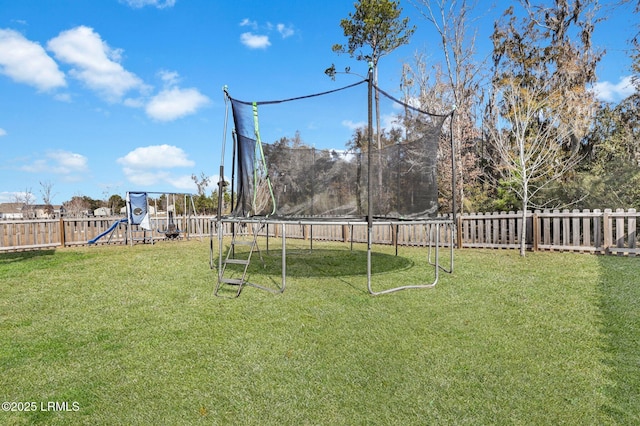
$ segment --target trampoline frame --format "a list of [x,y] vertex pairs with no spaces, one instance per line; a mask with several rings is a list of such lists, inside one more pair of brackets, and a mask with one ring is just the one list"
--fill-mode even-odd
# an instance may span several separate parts
[[[286,287],[287,279],[287,240],[286,225],[312,226],[333,225],[354,227],[355,226],[367,226],[367,265],[366,269],[367,283],[367,291],[372,295],[381,295],[409,289],[422,289],[435,287],[439,280],[441,270],[447,273],[453,273],[454,265],[454,246],[455,224],[453,220],[445,218],[405,221],[374,221],[371,227],[366,220],[324,220],[302,219],[245,218],[226,217],[216,222],[217,228],[218,250],[218,280],[223,269],[224,237],[224,224],[245,225],[257,226],[261,228],[265,225],[282,225],[280,234],[282,259],[281,274],[281,285],[276,289],[269,288],[255,283],[247,282],[241,285],[246,285],[277,293],[283,293]],[[434,268],[433,278],[432,282],[402,285],[386,289],[375,291],[372,276],[373,226],[406,226],[409,225],[422,225],[428,229],[426,233],[427,239],[426,243],[427,255],[426,263]],[[440,239],[442,227],[450,229],[450,237],[448,242],[449,250],[449,268],[443,267],[440,261],[440,249],[444,247]],[[211,235],[211,252],[210,261],[213,268],[213,235]],[[241,294],[239,288],[236,295]],[[269,236],[267,232],[267,246]],[[432,250],[434,254],[432,259]]]

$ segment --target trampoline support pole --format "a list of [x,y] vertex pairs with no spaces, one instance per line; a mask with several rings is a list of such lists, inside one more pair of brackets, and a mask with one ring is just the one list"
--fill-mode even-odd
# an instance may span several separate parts
[[285,287],[286,283],[286,225],[282,223],[282,283],[281,292],[284,292]]
[[371,279],[372,261],[372,226],[368,226],[367,249],[367,286],[369,293],[374,294],[372,287]]

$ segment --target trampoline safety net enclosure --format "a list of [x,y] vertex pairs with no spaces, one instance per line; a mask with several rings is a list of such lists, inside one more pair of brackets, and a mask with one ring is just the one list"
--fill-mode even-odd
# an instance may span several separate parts
[[[317,218],[321,217],[360,218],[367,216],[370,199],[372,217],[390,219],[416,219],[434,217],[438,210],[438,191],[436,175],[436,163],[439,140],[443,123],[449,115],[432,115],[399,101],[374,86],[380,98],[381,131],[377,135],[373,129],[373,141],[369,145],[367,135],[367,80],[329,92],[281,101],[251,102],[238,100],[227,95],[231,103],[235,128],[237,177],[235,202],[232,217],[264,216]],[[359,105],[359,110],[348,106]]]
[[[454,114],[430,114],[417,107],[414,99],[400,101],[374,85],[370,68],[368,78],[354,84],[320,93],[275,101],[245,101],[233,98],[225,87],[226,112],[220,176],[225,176],[224,163],[229,105],[233,116],[233,158],[231,174],[231,207],[229,216],[222,216],[222,201],[223,182],[219,182],[219,198],[217,222],[239,224],[250,231],[249,251],[246,259],[234,258],[235,246],[241,243],[235,230],[227,255],[223,258],[223,226],[218,226],[218,282],[215,295],[224,283],[237,286],[236,298],[244,284],[248,284],[265,289],[269,289],[247,281],[248,267],[253,250],[259,251],[256,238],[263,225],[270,223],[285,225],[288,221],[310,226],[328,223],[367,227],[367,281],[370,294],[381,294],[404,289],[433,287],[437,283],[440,266],[438,262],[439,234],[443,231],[450,230],[451,273],[453,269],[453,219],[437,217],[438,209],[437,159],[443,124]],[[429,253],[428,263],[434,267],[435,279],[431,284],[404,285],[380,291],[373,291],[371,281],[372,230],[374,226],[392,226],[397,231],[399,225],[409,224],[423,226],[428,239]],[[282,225],[282,284],[276,291],[284,291],[286,276],[286,235]],[[228,278],[228,268],[240,265],[241,272]],[[435,246],[435,264],[431,260],[431,246]],[[455,186],[452,160],[452,188]]]

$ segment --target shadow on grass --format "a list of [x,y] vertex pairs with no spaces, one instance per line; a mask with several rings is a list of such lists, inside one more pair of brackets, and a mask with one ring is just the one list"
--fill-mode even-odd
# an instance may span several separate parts
[[[366,277],[367,271],[367,252],[362,250],[318,249],[298,249],[287,250],[286,257],[286,277],[294,279],[299,278],[321,279],[326,278],[339,281],[355,290],[366,293],[365,289],[359,287],[352,282],[352,277]],[[280,289],[282,273],[282,252],[274,249],[268,251],[262,250],[262,263],[257,252],[253,253],[250,267],[248,271],[249,280],[265,285],[272,290]],[[412,260],[405,257],[377,252],[372,252],[372,274],[381,274],[402,271],[412,268],[415,264]],[[239,265],[228,264],[224,275],[229,278],[239,278],[242,274],[243,266]],[[237,289],[232,286],[228,288],[223,287],[223,294],[235,297]],[[237,251],[235,257],[239,259],[246,259],[247,253]]]
[[48,256],[52,256],[55,254],[55,250],[32,250],[30,251],[11,252],[5,253],[0,253],[0,265],[7,264],[44,257]]
[[602,314],[602,328],[604,351],[607,357],[603,361],[608,368],[610,384],[606,389],[607,402],[602,409],[617,424],[640,424],[640,344],[640,281],[637,274],[640,269],[640,258],[628,258],[608,256],[601,256],[600,261],[601,270],[600,289],[600,310]]
[[[288,251],[286,255],[286,275],[293,277],[333,277],[365,275],[367,270],[367,251],[355,251],[323,249],[306,250],[300,250]],[[377,274],[408,269],[414,265],[413,261],[404,257],[381,253],[372,252],[372,273]],[[269,275],[280,275],[282,271],[282,254],[272,251],[263,254],[264,262],[264,269],[256,257],[255,264],[259,265],[260,272]]]

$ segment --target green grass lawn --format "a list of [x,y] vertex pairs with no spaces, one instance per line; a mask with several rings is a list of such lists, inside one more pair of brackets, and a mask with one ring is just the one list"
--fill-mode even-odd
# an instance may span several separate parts
[[[129,247],[111,246],[0,254],[0,401],[37,403],[35,412],[0,412],[0,424],[89,424],[93,425],[202,424],[274,425],[325,424],[475,424],[639,424],[640,412],[640,259],[557,253],[529,253],[521,259],[515,251],[457,250],[454,275],[442,274],[435,289],[405,291],[372,298],[366,291],[366,253],[360,245],[351,253],[348,245],[314,243],[315,251],[290,250],[286,292],[277,295],[247,286],[237,300],[213,297],[215,272],[209,269],[209,242],[191,241]],[[424,266],[425,250],[402,247],[397,258],[392,247],[375,247],[374,286],[381,287],[430,281],[433,271]],[[277,249],[265,254],[265,267],[255,258],[250,270],[251,281],[272,286],[279,282],[281,260]],[[70,411],[43,410],[51,402],[67,402]]]

